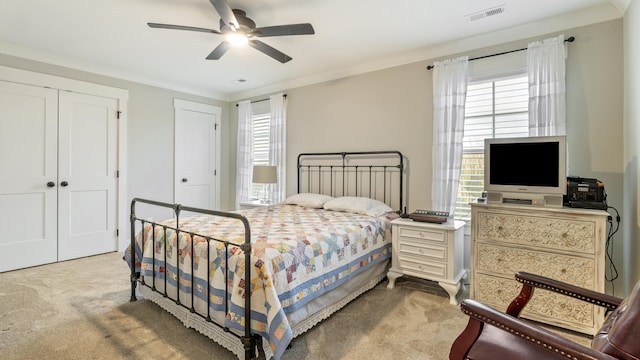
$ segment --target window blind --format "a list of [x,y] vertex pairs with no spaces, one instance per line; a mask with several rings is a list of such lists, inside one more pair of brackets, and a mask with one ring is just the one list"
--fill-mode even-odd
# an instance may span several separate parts
[[[253,165],[269,165],[270,120],[270,113],[266,113],[262,114],[255,114],[252,116],[253,124]],[[265,185],[259,184],[252,184],[251,197],[258,198],[263,191]]]
[[455,218],[469,220],[471,211],[469,203],[480,197],[484,187],[484,139],[489,138],[528,137],[528,76],[521,76],[506,78],[497,78],[482,82],[469,84],[467,88],[467,95],[465,107],[465,115],[463,145],[463,155],[460,182],[458,190],[455,214]]

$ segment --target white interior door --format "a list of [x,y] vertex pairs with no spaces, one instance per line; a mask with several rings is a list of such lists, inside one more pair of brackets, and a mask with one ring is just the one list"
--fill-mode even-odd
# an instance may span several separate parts
[[58,236],[59,261],[108,252],[117,251],[116,223],[117,171],[117,101],[111,98],[61,91],[59,110],[59,146],[58,209],[59,213]]
[[57,190],[57,137],[58,91],[46,88],[0,81],[0,232],[0,272],[53,262],[57,260],[56,212]]
[[219,163],[219,127],[221,111],[219,107],[179,100],[175,100],[174,104],[175,108],[175,158],[174,201],[179,204],[206,209],[215,209],[219,208],[217,176],[216,169]]

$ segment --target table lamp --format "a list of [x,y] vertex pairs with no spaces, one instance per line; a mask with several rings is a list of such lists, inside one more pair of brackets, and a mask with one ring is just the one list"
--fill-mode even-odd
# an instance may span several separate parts
[[260,201],[264,204],[268,203],[266,188],[266,184],[273,184],[277,183],[277,166],[255,165],[253,168],[253,183],[263,184],[263,196]]

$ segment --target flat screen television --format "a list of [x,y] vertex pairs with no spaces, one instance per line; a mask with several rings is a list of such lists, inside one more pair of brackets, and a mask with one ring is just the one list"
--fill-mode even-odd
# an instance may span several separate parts
[[561,196],[566,194],[566,179],[567,175],[566,158],[566,136],[544,136],[539,137],[499,138],[485,140],[485,151],[484,155],[485,169],[484,188],[489,193],[500,194],[504,197],[528,199],[536,198],[525,194],[550,195],[554,196],[554,203],[560,195],[560,207],[562,203]]

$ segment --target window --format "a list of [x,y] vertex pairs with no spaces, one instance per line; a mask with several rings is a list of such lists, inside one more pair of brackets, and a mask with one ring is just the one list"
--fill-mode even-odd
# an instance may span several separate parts
[[455,211],[455,218],[466,220],[470,219],[471,213],[469,203],[480,197],[484,187],[484,138],[491,138],[528,137],[528,78],[525,74],[514,77],[504,78],[496,78],[486,81],[470,83],[467,88],[467,95],[465,107],[465,115],[463,145],[463,155],[460,180]]
[[[252,115],[253,127],[253,153],[252,155],[253,165],[269,165],[270,133],[270,121],[271,115],[268,113],[254,114]],[[250,195],[251,198],[257,198],[261,197],[264,190],[264,184],[252,184]]]

